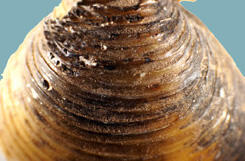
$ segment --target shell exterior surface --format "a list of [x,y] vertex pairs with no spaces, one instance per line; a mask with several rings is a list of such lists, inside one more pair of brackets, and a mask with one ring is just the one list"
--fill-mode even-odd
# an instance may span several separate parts
[[243,151],[245,144],[245,80],[229,55],[208,29],[194,16],[184,9],[177,0],[63,0],[59,6],[36,27],[30,32],[23,43],[9,61],[1,81],[1,93],[0,97],[1,107],[0,141],[4,152],[9,161],[138,161],[241,161],[245,159]]

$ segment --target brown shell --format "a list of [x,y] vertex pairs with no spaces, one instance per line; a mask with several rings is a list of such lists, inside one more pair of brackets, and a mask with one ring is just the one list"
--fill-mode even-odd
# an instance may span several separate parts
[[30,32],[23,43],[9,61],[0,84],[0,143],[8,161],[241,161],[245,160],[245,80],[229,55],[208,29],[194,16],[184,9],[177,0],[63,0],[61,4],[34,29]]

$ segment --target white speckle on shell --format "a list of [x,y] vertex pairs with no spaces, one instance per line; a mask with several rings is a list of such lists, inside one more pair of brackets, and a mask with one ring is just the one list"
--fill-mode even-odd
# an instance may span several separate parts
[[36,91],[32,88],[31,87],[31,92],[34,99],[37,99],[38,97],[38,95]]
[[53,89],[51,85],[48,89],[48,91],[51,91]]
[[224,98],[225,97],[225,93],[224,88],[221,88],[220,91],[220,97]]
[[141,73],[140,76],[141,78],[145,77],[146,73]]
[[95,59],[89,58],[91,59],[87,59],[82,56],[79,56],[79,60],[83,62],[84,62],[85,65],[90,66],[95,66],[98,64],[93,60]]
[[31,102],[31,98],[29,96],[27,99],[28,104],[29,103]]
[[107,50],[107,46],[106,45],[102,45],[102,50],[105,51]]
[[143,6],[155,4],[158,3],[154,0],[149,0],[144,2],[143,2],[139,5]]

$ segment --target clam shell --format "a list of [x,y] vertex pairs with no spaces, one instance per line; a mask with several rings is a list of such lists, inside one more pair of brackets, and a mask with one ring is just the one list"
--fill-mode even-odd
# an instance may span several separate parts
[[245,85],[244,78],[227,52],[200,20],[183,8],[177,0],[68,0],[63,0],[61,4],[29,33],[21,46],[11,57],[5,70],[1,84],[0,106],[1,132],[0,137],[2,148],[9,161],[149,161],[240,161],[245,159],[243,151],[245,143],[245,116],[244,111]]

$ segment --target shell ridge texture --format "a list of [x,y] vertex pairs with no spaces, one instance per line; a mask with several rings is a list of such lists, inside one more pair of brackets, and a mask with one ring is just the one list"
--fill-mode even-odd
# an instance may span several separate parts
[[11,57],[3,74],[3,78],[0,83],[0,146],[8,161],[245,161],[245,156],[243,150],[245,146],[245,80],[232,59],[224,48],[215,37],[200,20],[182,7],[179,0],[64,0],[29,33],[19,48]]

